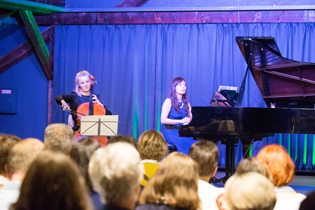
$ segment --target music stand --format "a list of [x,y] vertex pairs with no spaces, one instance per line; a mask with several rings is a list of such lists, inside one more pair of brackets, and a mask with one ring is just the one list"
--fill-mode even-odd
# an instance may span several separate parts
[[98,136],[98,142],[100,136],[115,136],[117,135],[118,125],[118,115],[91,115],[87,116],[82,116],[81,121],[80,132],[80,136]]

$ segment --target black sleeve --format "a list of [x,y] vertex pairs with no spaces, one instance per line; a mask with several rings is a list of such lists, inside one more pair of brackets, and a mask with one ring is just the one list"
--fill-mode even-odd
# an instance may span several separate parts
[[112,112],[108,109],[107,108],[105,105],[104,107],[106,111],[105,115],[112,115]]
[[105,106],[103,101],[100,97],[99,95],[96,95],[98,99],[103,105],[105,109],[106,113],[105,111],[105,115],[112,115],[112,112],[106,107],[108,106]]
[[68,94],[58,95],[55,99],[58,104],[61,105],[61,101],[63,100],[67,103],[72,103],[73,101],[73,93]]

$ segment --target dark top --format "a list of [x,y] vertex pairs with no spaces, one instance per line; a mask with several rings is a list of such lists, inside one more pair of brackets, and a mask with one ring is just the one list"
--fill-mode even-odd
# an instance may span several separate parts
[[100,208],[97,210],[129,210],[121,207],[114,206],[110,206],[105,204]]
[[146,204],[138,206],[135,210],[187,210],[185,209],[190,210],[187,208],[181,208],[177,207],[173,208],[165,204]]
[[[83,95],[80,97],[76,92],[72,92],[68,94],[58,95],[55,99],[58,104],[61,105],[61,101],[63,100],[67,103],[69,103],[70,107],[71,110],[76,111],[79,106],[84,103],[89,102],[90,98],[91,97]],[[73,129],[74,131],[78,131],[79,130],[79,126],[77,124],[77,114],[73,113],[71,113],[74,123]],[[104,106],[106,113],[105,115],[112,115],[111,111],[108,110],[106,106]],[[95,94],[100,102],[103,104],[104,104],[100,98],[99,95]]]
[[100,209],[103,205],[103,202],[102,204],[100,194],[94,191],[90,191],[88,192],[93,204],[95,210],[96,209]]

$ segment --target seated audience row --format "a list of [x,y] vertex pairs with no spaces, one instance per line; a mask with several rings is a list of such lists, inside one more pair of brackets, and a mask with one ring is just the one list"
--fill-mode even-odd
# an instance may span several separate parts
[[[189,152],[189,156],[176,152],[167,155],[167,146],[162,134],[152,130],[144,132],[139,138],[137,143],[132,136],[117,136],[109,139],[108,144],[102,149],[94,139],[86,138],[73,143],[73,130],[64,124],[52,124],[45,129],[44,145],[39,139],[27,139],[20,141],[19,137],[0,135],[0,189],[0,209],[26,210],[53,209],[104,209],[109,210],[113,209],[160,210],[175,209],[208,210],[273,210],[296,210],[311,204],[308,198],[300,205],[305,196],[296,192],[288,186],[294,175],[294,164],[287,152],[281,145],[270,145],[265,147],[258,153],[257,158],[251,157],[242,160],[238,166],[235,174],[227,182],[225,188],[216,188],[208,182],[216,174],[219,157],[218,147],[212,141],[199,141],[192,145]],[[140,206],[135,207],[138,201]]]

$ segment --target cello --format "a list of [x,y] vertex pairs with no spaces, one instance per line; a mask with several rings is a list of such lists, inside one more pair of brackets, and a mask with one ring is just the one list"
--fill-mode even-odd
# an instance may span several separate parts
[[[80,126],[81,118],[82,116],[93,115],[105,115],[106,113],[105,107],[98,103],[93,103],[92,97],[93,95],[93,88],[95,83],[94,79],[96,79],[91,75],[90,80],[91,78],[92,83],[91,84],[90,91],[89,102],[84,103],[80,105],[79,106],[77,109],[76,114],[77,112],[77,125]],[[104,147],[107,143],[108,140],[106,136],[100,136],[99,139],[99,143],[101,147]],[[80,135],[80,128],[77,132],[76,130],[74,137],[75,141],[80,139],[83,137],[81,136]],[[98,140],[98,138],[97,136],[93,136],[94,139]]]

